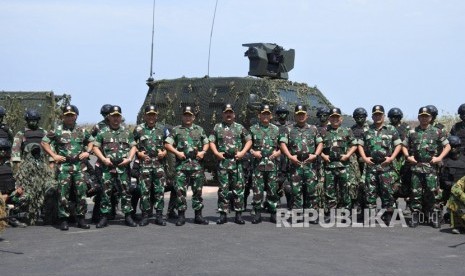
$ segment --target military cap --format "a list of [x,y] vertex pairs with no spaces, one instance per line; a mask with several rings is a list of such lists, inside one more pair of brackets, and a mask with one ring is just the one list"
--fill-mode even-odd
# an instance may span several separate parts
[[156,106],[152,105],[147,105],[149,106],[146,106],[144,110],[145,114],[151,114],[149,113],[158,114],[158,110],[157,110]]
[[271,113],[270,106],[268,105],[261,105],[260,109],[260,113]]
[[341,108],[332,108],[330,114],[330,116],[336,116],[334,115],[341,116],[342,114],[342,113],[340,109]]
[[232,105],[228,103],[228,104],[225,105],[223,109],[223,112],[230,111],[234,112],[233,106]]
[[431,115],[431,110],[427,107],[421,107],[419,110],[418,115],[427,115],[431,116],[432,114]]
[[384,107],[381,105],[376,105],[374,106],[373,106],[372,110],[372,114],[379,113],[384,114],[385,112]]
[[110,110],[109,115],[122,115],[122,111],[121,107],[117,105],[113,105]]
[[307,109],[305,105],[296,105],[295,108],[295,114],[303,113],[305,114],[307,113]]
[[63,110],[63,115],[73,114],[75,115],[79,115],[79,111],[78,108],[74,105],[67,105]]
[[191,106],[185,106],[183,109],[183,114],[189,113],[187,114],[195,115],[193,110]]

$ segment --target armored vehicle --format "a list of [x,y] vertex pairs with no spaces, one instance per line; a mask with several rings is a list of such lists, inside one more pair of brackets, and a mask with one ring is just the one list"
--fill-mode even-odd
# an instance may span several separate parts
[[[292,115],[296,103],[308,105],[309,123],[315,124],[317,108],[325,106],[330,108],[334,107],[317,87],[310,87],[306,84],[293,82],[288,80],[288,73],[294,66],[294,59],[295,53],[293,49],[285,50],[280,46],[270,43],[251,43],[242,45],[249,48],[244,54],[250,59],[249,77],[219,77],[183,78],[168,80],[154,80],[150,77],[147,81],[149,89],[138,115],[137,123],[142,121],[144,106],[151,104],[157,105],[160,111],[159,121],[172,126],[180,124],[182,106],[190,105],[195,108],[196,116],[196,123],[202,126],[208,135],[212,130],[214,125],[222,120],[222,109],[225,103],[232,103],[235,107],[236,121],[248,128],[257,120],[258,107],[262,104],[269,104],[274,110],[279,105],[285,105]],[[206,156],[207,169],[213,169],[215,162],[211,162],[213,157]],[[290,116],[291,121],[294,116]],[[350,124],[353,120],[346,123]]]
[[5,120],[12,129],[13,133],[17,133],[17,131],[25,127],[25,123],[24,114],[27,109],[34,109],[38,111],[41,116],[41,120],[39,122],[39,126],[47,130],[51,129],[60,117],[62,108],[71,101],[71,95],[55,95],[52,91],[36,92],[20,92],[0,91],[0,106],[3,106],[7,111]]

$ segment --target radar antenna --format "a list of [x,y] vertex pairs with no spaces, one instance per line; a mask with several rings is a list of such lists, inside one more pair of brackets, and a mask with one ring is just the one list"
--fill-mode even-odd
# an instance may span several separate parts
[[153,75],[153,58],[154,40],[154,32],[155,8],[156,0],[154,0],[153,3],[153,9],[152,26],[152,30],[151,47],[151,56],[150,71],[150,75],[147,81],[147,82],[151,82],[154,80]]
[[216,14],[217,7],[218,1],[219,0],[216,0],[214,12],[213,17],[211,29],[209,45],[208,60],[207,76],[209,76],[210,62],[211,45],[213,32],[214,25]]

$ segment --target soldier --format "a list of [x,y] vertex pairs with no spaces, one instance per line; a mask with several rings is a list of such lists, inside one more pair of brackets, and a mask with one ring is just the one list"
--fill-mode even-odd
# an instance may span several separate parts
[[253,203],[255,215],[251,223],[256,224],[261,222],[261,210],[264,194],[263,194],[266,189],[266,198],[271,214],[270,221],[276,224],[276,209],[278,204],[279,198],[277,194],[277,165],[275,161],[280,155],[278,140],[279,132],[279,128],[271,123],[272,115],[269,105],[262,105],[258,116],[260,122],[254,125],[250,128],[250,132],[252,139],[252,144],[250,152],[254,158],[253,161]]
[[192,207],[195,213],[194,223],[198,224],[207,225],[208,221],[202,217],[202,212],[203,206],[202,190],[205,179],[204,169],[200,163],[209,147],[208,143],[208,139],[202,127],[194,124],[195,116],[193,108],[190,106],[183,107],[182,125],[176,126],[165,140],[165,148],[176,156],[176,164],[175,187],[177,195],[178,209],[178,219],[175,226],[181,226],[185,224],[185,212],[187,208],[186,195],[189,183],[192,185]]
[[452,187],[451,192],[451,196],[447,202],[447,206],[451,211],[451,221],[452,233],[455,234],[465,233],[465,177],[460,178]]
[[[320,200],[319,207],[323,209],[325,208],[325,204],[324,185],[325,180],[324,173],[324,162],[320,154],[317,158],[315,164],[315,168],[317,172],[318,183],[317,190],[320,194],[318,196]],[[319,132],[322,137],[326,134],[328,126],[328,121],[331,110],[327,106],[317,107],[316,117],[318,118],[318,123],[316,126]]]
[[[313,208],[318,209],[318,198],[316,189],[318,181],[315,167],[313,163],[316,161],[317,157],[321,153],[323,146],[321,137],[316,127],[307,123],[308,116],[306,106],[300,104],[295,106],[295,124],[287,128],[285,132],[281,133],[279,139],[281,152],[286,155],[290,162],[290,179],[293,197],[293,204],[292,209]],[[307,198],[302,198],[304,193]],[[306,206],[302,205],[305,201]]]
[[427,105],[426,107],[430,110],[432,118],[431,123],[434,126],[440,129],[444,129],[445,128],[444,124],[441,123],[436,121],[436,119],[438,115],[438,109],[433,105]]
[[349,209],[351,206],[351,201],[349,193],[349,186],[350,176],[348,172],[349,170],[349,160],[351,156],[357,149],[357,139],[355,139],[350,128],[342,127],[341,126],[343,120],[341,110],[338,108],[332,108],[329,118],[330,125],[327,128],[325,135],[322,136],[323,140],[323,149],[321,156],[324,162],[324,186],[327,209],[342,208]]
[[321,135],[325,135],[329,121],[329,118],[331,111],[328,107],[324,106],[323,107],[319,107],[317,108],[316,117],[317,117],[319,122],[318,123],[317,127],[320,132]]
[[[405,198],[408,202],[408,197],[411,193],[410,183],[411,177],[411,167],[409,163],[405,162],[405,158],[403,154],[398,154],[396,158],[393,162],[393,165],[397,175],[395,183],[393,188],[394,194],[394,199],[396,200],[400,197]],[[410,130],[410,126],[406,123],[402,122],[403,114],[402,109],[395,107],[388,110],[388,117],[391,125],[395,127],[399,134],[401,140],[404,141],[407,135]]]
[[440,205],[441,195],[438,183],[437,166],[449,152],[451,147],[445,133],[442,129],[436,127],[431,124],[432,118],[432,113],[430,109],[426,107],[420,107],[418,114],[419,125],[414,130],[410,130],[404,142],[403,152],[408,162],[412,162],[412,177],[411,181],[412,191],[412,195],[410,203],[410,208],[412,212],[411,227],[416,227],[419,223],[420,211],[426,213],[434,228],[440,228]]
[[115,189],[118,199],[121,199],[122,210],[125,216],[125,225],[132,227],[138,226],[134,221],[131,215],[133,209],[131,203],[131,194],[129,190],[129,186],[131,181],[129,174],[129,166],[137,150],[133,135],[126,127],[122,126],[122,111],[120,106],[114,105],[108,115],[108,126],[100,130],[95,138],[93,150],[95,154],[102,163],[102,181],[103,191],[100,211],[101,217],[99,222],[95,227],[100,228],[107,226],[107,222],[110,211],[110,197]]
[[[142,219],[138,225],[143,226],[148,225],[148,215],[153,206],[156,211],[155,222],[157,225],[166,226],[166,222],[163,218],[164,198],[164,191],[166,184],[166,177],[164,169],[164,163],[167,152],[164,147],[164,141],[168,134],[164,126],[157,122],[158,114],[157,108],[153,105],[149,105],[144,108],[144,122],[136,127],[133,133],[138,149],[137,156],[140,161],[140,171],[139,182],[141,193],[141,199]],[[150,199],[151,190],[153,190],[154,196],[154,205],[151,204]]]
[[[278,184],[278,195],[280,199],[285,194],[287,208],[290,209],[292,208],[292,190],[288,178],[288,172],[289,164],[287,157],[282,154],[277,158],[278,166],[278,178],[277,182]],[[278,126],[280,133],[285,131],[292,123],[288,119],[289,112],[284,105],[279,105],[275,112],[277,119],[275,122],[275,125]]]
[[465,104],[461,104],[458,109],[458,114],[461,120],[461,121],[454,124],[451,129],[450,134],[456,136],[460,137],[461,143],[462,153],[464,153],[465,155]]
[[26,127],[22,130],[18,131],[14,138],[12,150],[12,156],[11,160],[13,163],[15,168],[18,166],[22,159],[23,152],[25,147],[26,146],[31,143],[35,143],[40,144],[43,138],[47,132],[43,128],[39,127],[39,122],[41,117],[38,111],[34,109],[28,109],[25,114]]
[[393,214],[394,202],[392,187],[396,178],[396,173],[392,164],[396,157],[402,149],[402,141],[399,136],[398,132],[395,127],[384,123],[385,117],[383,105],[375,105],[372,109],[372,115],[373,123],[365,133],[359,143],[358,149],[361,156],[366,164],[365,179],[366,203],[368,208],[375,209],[378,195],[381,200],[381,207],[386,210],[385,216],[383,217],[386,224],[389,225]]
[[[85,221],[85,215],[87,211],[86,194],[87,186],[83,172],[86,168],[85,161],[90,155],[92,148],[91,135],[87,130],[77,126],[76,121],[79,114],[78,108],[73,105],[67,105],[63,110],[63,123],[59,125],[53,130],[49,131],[46,136],[42,138],[42,148],[53,158],[57,165],[57,173],[59,197],[58,216],[61,221],[60,229],[65,231],[69,229],[68,223],[68,219],[70,215],[70,200],[74,200],[70,196],[73,183],[75,188],[76,203],[77,227],[84,229],[88,229],[91,227]],[[52,150],[51,145],[53,145],[55,152]]]
[[242,163],[242,159],[250,148],[252,144],[251,136],[243,126],[235,121],[235,113],[231,104],[226,104],[223,109],[222,116],[223,122],[216,124],[209,138],[210,143],[210,147],[213,153],[219,161],[218,166],[218,178],[219,182],[218,197],[218,209],[220,213],[220,217],[216,224],[223,224],[227,222],[227,214],[229,211],[228,194],[232,193],[234,200],[234,209],[236,213],[235,219],[235,223],[240,224],[245,223],[241,215],[244,208],[244,184]]
[[12,131],[9,126],[8,126],[3,122],[4,118],[6,115],[6,111],[4,107],[0,106],[0,138],[5,138],[9,140],[11,144],[12,141],[13,143],[13,135]]

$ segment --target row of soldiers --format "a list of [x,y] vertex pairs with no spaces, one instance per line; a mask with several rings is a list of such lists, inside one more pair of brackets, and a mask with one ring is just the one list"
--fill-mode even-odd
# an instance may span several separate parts
[[[289,209],[324,209],[326,214],[333,208],[352,208],[355,204],[369,208],[376,208],[376,198],[381,197],[382,207],[387,209],[386,222],[390,222],[396,196],[408,197],[412,212],[411,226],[419,225],[419,212],[431,213],[435,227],[439,227],[440,190],[437,184],[436,164],[440,163],[451,149],[445,132],[431,123],[435,113],[433,107],[421,107],[418,115],[420,126],[410,131],[405,123],[401,123],[402,113],[399,109],[391,109],[388,114],[392,125],[384,124],[384,107],[378,104],[372,108],[373,125],[366,124],[367,111],[362,108],[356,109],[353,114],[356,124],[350,129],[341,126],[343,118],[340,109],[319,109],[317,115],[322,123],[318,126],[309,125],[307,110],[304,105],[296,105],[294,112],[294,123],[287,122],[288,110],[278,106],[276,125],[272,123],[272,112],[269,105],[262,105],[258,113],[259,122],[248,130],[235,121],[235,113],[232,104],[226,104],[222,112],[223,121],[215,126],[208,137],[201,126],[195,125],[195,110],[189,106],[183,107],[182,124],[169,130],[157,121],[159,111],[153,104],[144,108],[144,123],[136,127],[132,133],[122,125],[122,112],[120,106],[106,105],[100,110],[105,119],[95,126],[91,133],[75,124],[80,111],[71,104],[63,110],[63,123],[46,135],[31,123],[26,111],[29,137],[35,137],[54,161],[58,191],[58,212],[61,230],[67,230],[73,201],[78,227],[86,229],[90,227],[84,219],[87,209],[85,198],[89,190],[95,190],[96,198],[94,213],[99,214],[97,228],[105,227],[115,205],[120,200],[126,224],[132,227],[138,226],[134,219],[134,193],[136,188],[130,182],[130,164],[136,155],[139,166],[137,170],[142,218],[138,224],[145,227],[152,211],[155,207],[155,224],[167,225],[163,215],[164,193],[167,186],[166,163],[167,153],[171,152],[176,158],[173,188],[176,195],[176,206],[178,210],[177,226],[185,225],[186,193],[188,185],[193,185],[192,207],[195,211],[195,224],[209,224],[203,216],[202,188],[205,181],[202,160],[209,149],[218,160],[218,224],[226,223],[230,209],[235,211],[235,223],[244,224],[242,213],[245,209],[248,190],[252,188],[253,223],[260,223],[264,204],[271,213],[270,221],[276,222],[276,210],[280,198],[285,190]],[[86,161],[92,152],[98,159],[95,168],[97,186],[90,187],[86,170],[93,168]],[[244,176],[243,163],[248,155],[251,159],[251,177]],[[402,169],[411,171],[411,181],[404,181],[402,186],[398,185],[400,176],[409,175],[397,173]],[[16,154],[14,145],[11,161],[18,162]],[[360,181],[353,181],[356,172],[362,176]],[[20,195],[23,191],[14,191]]]

